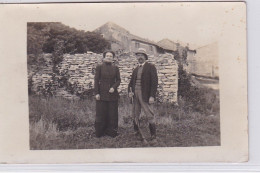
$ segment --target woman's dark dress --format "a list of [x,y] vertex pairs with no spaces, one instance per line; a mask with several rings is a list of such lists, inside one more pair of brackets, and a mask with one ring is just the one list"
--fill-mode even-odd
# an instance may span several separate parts
[[[95,128],[95,132],[97,137],[100,137],[104,135],[108,135],[114,137],[117,135],[118,123],[118,101],[119,95],[117,89],[121,82],[119,68],[116,66],[110,63],[103,63],[102,65],[98,65],[96,68],[95,79],[94,84],[95,94],[100,94],[100,100],[96,100],[96,111]],[[114,92],[113,93],[109,93],[110,88],[114,88]]]

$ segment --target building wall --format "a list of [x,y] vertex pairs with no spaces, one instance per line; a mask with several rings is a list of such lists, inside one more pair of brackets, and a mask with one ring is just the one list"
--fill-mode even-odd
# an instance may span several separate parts
[[188,65],[186,68],[186,69],[189,73],[193,73],[199,75],[213,77],[218,77],[219,75],[219,71],[218,58],[219,60],[218,53],[218,46],[217,42],[215,42],[213,43],[196,49],[196,54],[191,53],[193,52],[188,52],[187,61],[188,61]]
[[[65,54],[63,61],[59,65],[60,74],[65,74],[69,76],[68,82],[72,85],[76,84],[76,90],[80,93],[93,88],[94,84],[94,77],[95,69],[96,65],[102,62],[102,55],[91,53],[86,54],[77,54],[73,55]],[[159,82],[158,89],[158,97],[159,101],[164,102],[177,102],[178,80],[178,66],[172,54],[161,54],[156,57],[152,56],[149,57],[149,62],[154,63],[157,69]],[[51,54],[45,54],[44,59],[49,63],[46,63],[46,67],[44,70],[36,72],[28,72],[29,76],[27,77],[32,79],[32,90],[41,95],[41,90],[38,88],[46,88],[50,84],[54,86],[54,91],[55,95],[64,97],[69,98],[77,98],[76,96],[72,96],[65,91],[64,92],[64,88],[59,88],[53,79],[52,65],[51,61]],[[121,79],[121,83],[118,90],[121,95],[126,95],[129,81],[133,70],[137,66],[137,61],[135,57],[130,55],[131,56],[123,56],[118,59],[117,63],[120,70]]]
[[120,31],[116,29],[112,28],[114,27],[110,27],[108,28],[101,28],[96,32],[102,33],[103,37],[108,40],[110,41],[111,45],[111,49],[114,51],[118,51],[122,50],[125,51],[129,51],[129,47],[131,43],[130,37],[130,33],[124,31]]
[[147,44],[133,40],[134,41],[131,41],[130,51],[133,52],[135,52],[139,49],[137,48],[142,48],[146,49],[147,53],[150,55],[158,56],[157,48],[153,45]]
[[[144,48],[146,49],[148,54],[156,56],[158,56],[157,48],[155,46],[148,43],[142,43],[132,39],[133,36],[128,32],[126,32],[123,30],[119,30],[112,28],[114,27],[110,27],[108,28],[100,28],[98,32],[102,33],[103,37],[111,42],[111,48],[113,51],[120,52],[135,52],[140,46],[140,48]],[[139,47],[136,47],[135,43],[139,43]]]

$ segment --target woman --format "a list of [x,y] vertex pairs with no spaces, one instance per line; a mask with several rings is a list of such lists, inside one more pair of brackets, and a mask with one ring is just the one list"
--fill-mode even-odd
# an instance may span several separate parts
[[96,136],[99,137],[106,135],[113,137],[117,137],[118,121],[118,103],[119,95],[117,89],[121,82],[119,68],[112,63],[116,54],[112,51],[107,51],[103,53],[103,63],[97,66],[96,69],[94,84],[96,103],[96,109],[95,130]]

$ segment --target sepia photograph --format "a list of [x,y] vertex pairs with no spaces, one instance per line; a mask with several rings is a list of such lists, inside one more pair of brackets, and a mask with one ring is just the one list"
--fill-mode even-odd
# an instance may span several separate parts
[[83,163],[146,162],[160,163],[165,162],[242,162],[248,160],[247,89],[246,22],[246,4],[242,2],[123,2],[119,3],[76,3],[1,5],[1,21],[6,25],[0,30],[5,42],[0,50],[6,63],[2,63],[2,70],[7,82],[4,100],[8,104],[1,109],[4,113],[2,131],[3,150],[0,159],[10,163]]
[[[135,12],[139,14],[134,19],[117,17],[111,4],[96,8],[110,10],[109,17],[105,14],[97,16],[96,20],[87,22],[83,20],[78,23],[73,21],[51,22],[27,22],[27,56],[30,134],[30,149],[35,150],[64,149],[119,148],[146,147],[182,147],[205,146],[220,146],[220,115],[219,92],[218,55],[218,42],[212,38],[197,41],[189,36],[198,37],[197,33],[190,33],[190,29],[195,28],[194,24],[179,16],[172,15],[163,17],[163,21],[158,21],[158,16],[154,14],[148,18],[147,15],[154,12],[148,6],[136,8],[131,3],[127,6],[131,11],[126,12],[130,16]],[[165,13],[172,10],[165,7]],[[184,29],[184,26],[188,28],[184,31],[179,31]],[[180,28],[176,25],[185,25]],[[96,15],[95,12],[88,15]],[[179,24],[180,20],[185,23]]]

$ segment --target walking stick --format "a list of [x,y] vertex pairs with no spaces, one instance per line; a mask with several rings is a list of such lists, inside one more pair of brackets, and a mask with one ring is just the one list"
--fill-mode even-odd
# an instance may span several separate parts
[[[134,115],[134,121],[137,126],[138,133],[140,134],[141,138],[145,145],[146,144],[147,146],[148,143],[144,136],[142,131],[140,127],[140,124],[139,117],[135,117]],[[131,102],[133,105],[134,107],[134,103],[133,96],[131,96]],[[130,87],[130,91],[132,94],[132,87]]]
[[[131,96],[131,103],[134,104],[133,101],[133,96]],[[130,91],[132,94],[132,87],[130,87]]]

